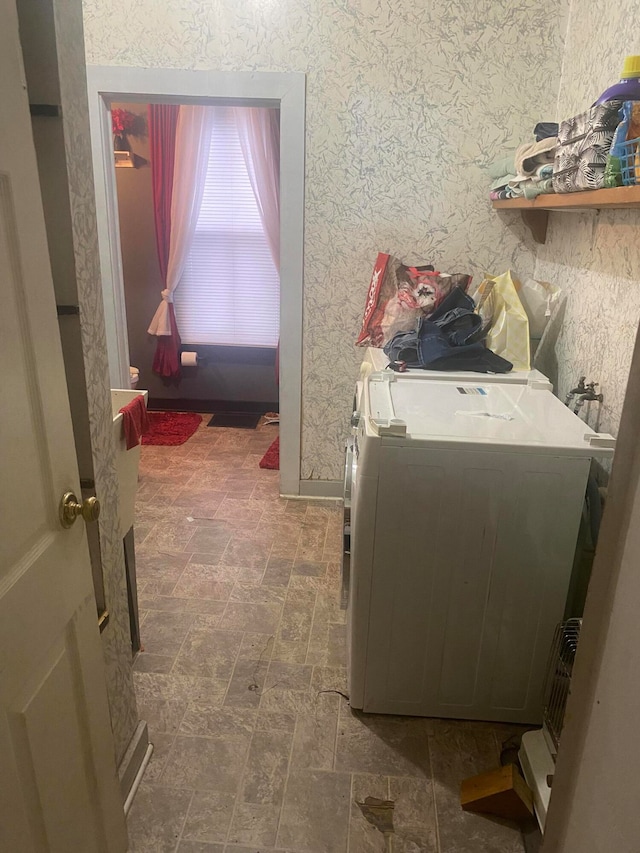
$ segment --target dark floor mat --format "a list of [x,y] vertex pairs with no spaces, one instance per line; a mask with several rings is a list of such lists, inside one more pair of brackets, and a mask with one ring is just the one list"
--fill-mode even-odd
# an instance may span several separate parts
[[222,427],[231,428],[252,429],[256,428],[262,416],[261,414],[247,413],[220,412],[213,415],[208,424],[209,427]]

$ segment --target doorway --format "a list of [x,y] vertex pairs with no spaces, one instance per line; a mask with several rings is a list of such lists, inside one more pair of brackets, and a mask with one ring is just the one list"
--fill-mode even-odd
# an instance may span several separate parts
[[300,494],[301,394],[303,253],[305,75],[296,73],[191,72],[168,69],[139,69],[89,66],[88,71],[88,90],[97,206],[99,238],[111,383],[113,387],[128,387],[130,363],[121,248],[119,236],[117,195],[112,141],[111,108],[114,103],[145,104],[164,103],[221,106],[269,107],[280,110],[280,194],[281,204],[280,227],[280,356],[279,379],[280,441],[280,493],[294,497]]
[[[277,357],[279,337],[279,217],[278,212],[279,114],[277,109],[216,106],[199,107],[112,102],[114,133],[126,124],[127,130],[114,137],[118,148],[114,153],[129,353],[132,376],[139,375],[137,386],[149,392],[149,408],[164,411],[190,411],[214,414],[213,422],[256,424],[260,415],[278,411]],[[168,347],[163,339],[147,332],[157,320],[161,290],[172,287],[173,306],[181,346]],[[177,173],[179,185],[172,226],[167,214]],[[183,259],[184,269],[179,274],[175,260],[167,264],[167,255]],[[164,358],[157,363],[159,346]]]

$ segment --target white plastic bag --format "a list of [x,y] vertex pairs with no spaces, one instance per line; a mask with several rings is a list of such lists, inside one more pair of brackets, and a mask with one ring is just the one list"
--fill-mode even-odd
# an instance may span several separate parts
[[476,303],[478,313],[489,330],[486,339],[486,347],[511,362],[515,370],[530,370],[530,360],[529,319],[517,292],[522,287],[517,278],[509,270],[498,276],[486,276],[472,295]]
[[528,316],[530,334],[531,338],[536,340],[540,339],[560,297],[561,289],[556,285],[543,281],[528,279],[522,286],[518,294]]

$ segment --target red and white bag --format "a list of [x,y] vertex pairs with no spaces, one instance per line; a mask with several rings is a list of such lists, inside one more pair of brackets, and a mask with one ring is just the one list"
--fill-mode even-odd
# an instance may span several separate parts
[[429,316],[454,286],[460,286],[466,290],[471,281],[471,276],[464,274],[446,274],[435,271],[432,265],[408,266],[389,254],[379,252],[370,283],[361,330],[356,342],[358,346],[384,347],[398,332],[412,330],[420,316]]

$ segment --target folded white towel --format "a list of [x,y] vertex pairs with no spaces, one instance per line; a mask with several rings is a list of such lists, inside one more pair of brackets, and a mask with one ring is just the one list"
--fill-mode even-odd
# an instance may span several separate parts
[[[523,144],[517,149],[514,160],[515,169],[518,176],[529,176],[535,173],[537,168],[543,165],[552,164],[554,159],[554,153],[557,146],[557,137],[549,137],[536,142]],[[524,160],[531,160],[529,169],[524,168]]]

